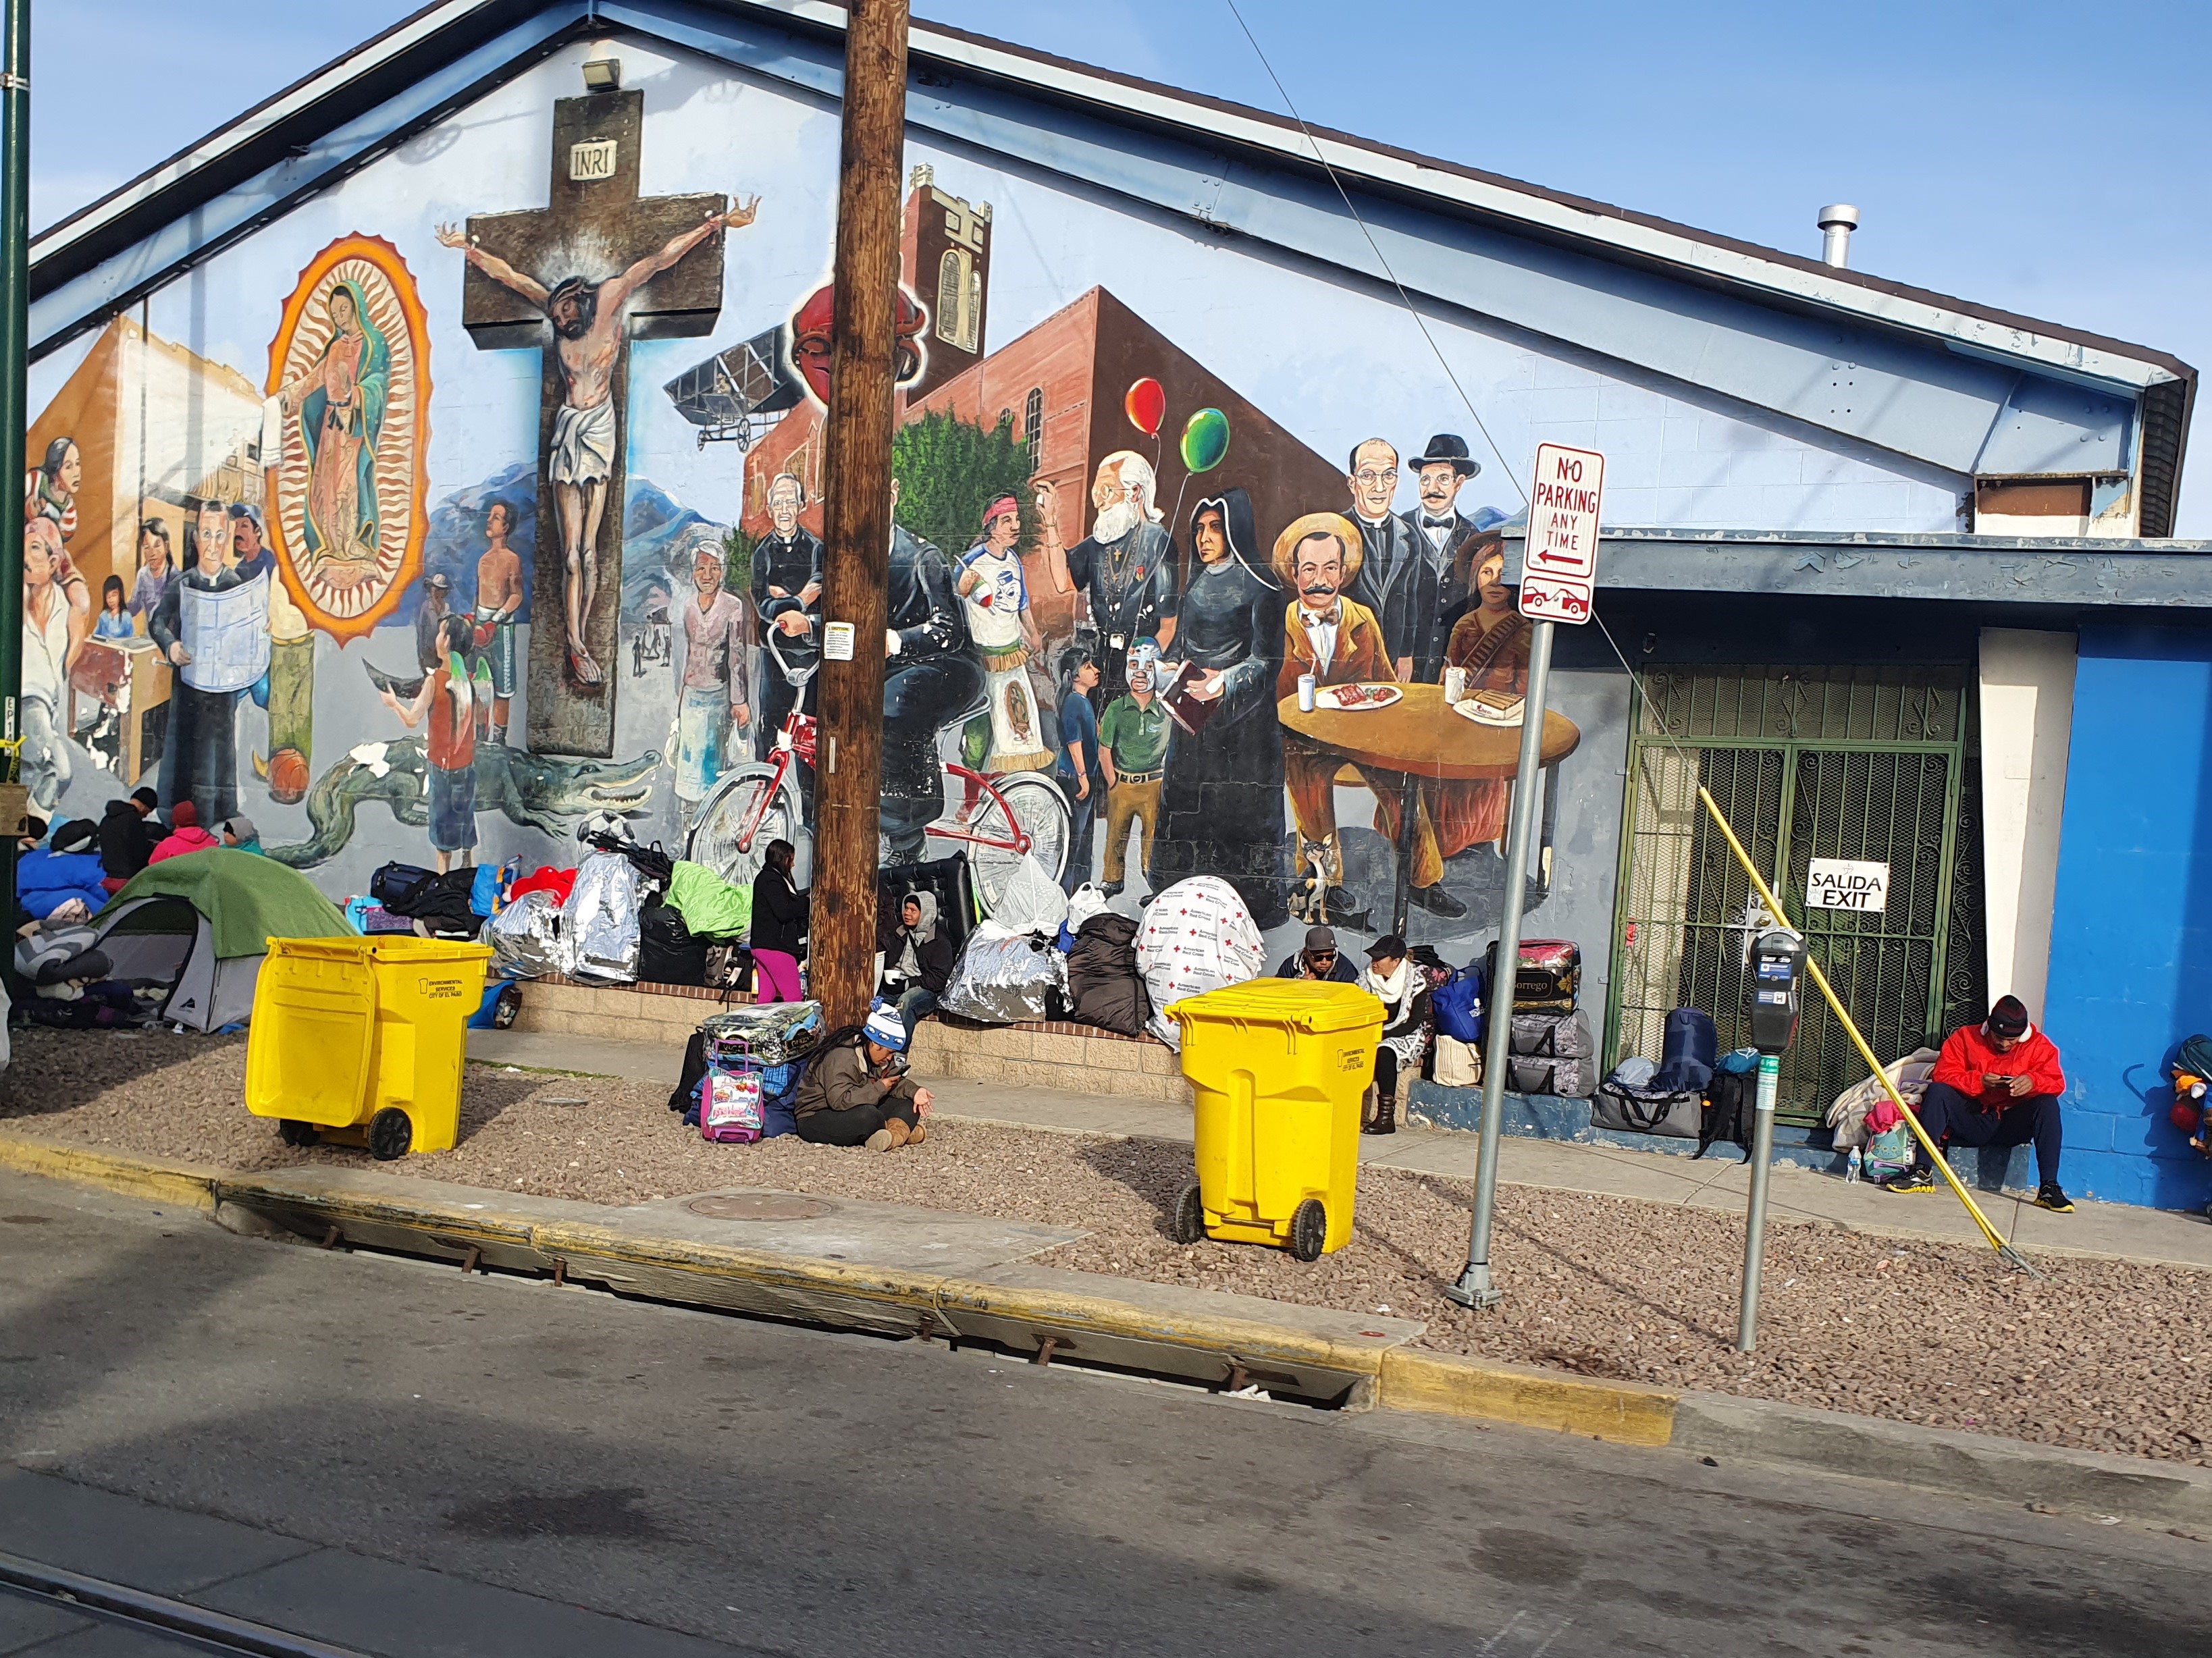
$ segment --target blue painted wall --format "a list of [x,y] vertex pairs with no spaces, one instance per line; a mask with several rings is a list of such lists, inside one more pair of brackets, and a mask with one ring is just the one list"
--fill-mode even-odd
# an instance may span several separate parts
[[2201,1207],[2212,1193],[2212,1167],[2170,1123],[2164,1066],[2184,1036],[2212,1028],[2212,633],[2087,624],[2081,629],[2056,901],[2045,1024],[2066,1061],[2064,1182],[2071,1191],[2106,1199],[2166,1208]]

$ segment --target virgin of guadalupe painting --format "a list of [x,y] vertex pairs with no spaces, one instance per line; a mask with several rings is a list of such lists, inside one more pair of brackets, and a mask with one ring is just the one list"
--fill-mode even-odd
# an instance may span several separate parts
[[418,569],[425,527],[423,461],[429,398],[427,331],[411,275],[394,247],[380,239],[351,235],[331,245],[302,272],[273,344],[263,459],[271,471],[272,532],[286,586],[313,626],[341,641],[367,632],[393,609]]

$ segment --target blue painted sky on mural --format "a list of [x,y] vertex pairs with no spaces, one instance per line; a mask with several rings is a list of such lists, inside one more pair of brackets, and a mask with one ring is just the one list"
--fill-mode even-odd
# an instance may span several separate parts
[[[1900,280],[2156,346],[2212,367],[2212,183],[2200,161],[2212,148],[2212,9],[2199,0],[2113,0],[2094,9],[2039,0],[2002,5],[1869,0],[1847,9],[1588,0],[1563,32],[1559,9],[1480,0],[1415,0],[1355,11],[1317,0],[1243,0],[1245,15],[1307,119],[1801,253],[1818,251],[1814,210],[1838,199],[1863,209],[1854,264]],[[291,0],[35,0],[33,204],[34,223],[58,219],[416,7],[409,0],[355,0],[344,7]],[[989,35],[1270,109],[1281,101],[1224,0],[1091,0],[1080,8],[1017,0],[927,0],[923,15]],[[2212,482],[2195,475],[2182,500],[2180,533],[2212,537]]]

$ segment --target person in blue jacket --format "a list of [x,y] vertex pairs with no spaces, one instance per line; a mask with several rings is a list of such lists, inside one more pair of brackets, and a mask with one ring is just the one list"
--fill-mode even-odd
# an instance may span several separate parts
[[37,919],[45,919],[71,897],[82,899],[88,911],[98,912],[110,896],[102,883],[106,872],[95,848],[99,827],[92,820],[81,818],[64,823],[54,831],[47,845],[21,854],[18,859],[16,889],[19,905]]

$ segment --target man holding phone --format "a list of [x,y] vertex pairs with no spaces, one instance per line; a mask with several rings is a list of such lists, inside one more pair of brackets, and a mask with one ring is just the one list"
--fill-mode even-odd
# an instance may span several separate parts
[[[1941,1145],[2008,1147],[2032,1142],[2035,1147],[2039,1181],[2036,1206],[2063,1214],[2074,1209],[2057,1180],[2062,1141],[2058,1098],[2065,1086],[2058,1049],[2047,1037],[2033,1028],[2020,999],[2008,994],[1997,1000],[1985,1022],[1954,1031],[1943,1045],[1917,1116],[1929,1139]],[[1923,1150],[1911,1168],[1891,1177],[1885,1189],[1903,1194],[1932,1192],[1938,1183]]]

